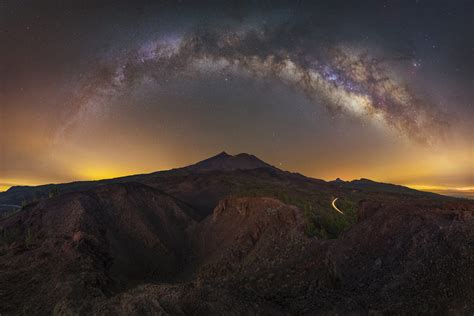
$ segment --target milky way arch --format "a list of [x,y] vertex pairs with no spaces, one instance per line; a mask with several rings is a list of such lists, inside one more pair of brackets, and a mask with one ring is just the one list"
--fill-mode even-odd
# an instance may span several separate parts
[[204,74],[231,73],[281,81],[314,100],[321,100],[316,104],[324,104],[330,110],[368,119],[372,121],[392,129],[418,143],[430,143],[442,134],[448,125],[444,115],[435,105],[414,94],[409,87],[391,77],[380,61],[366,53],[355,53],[346,47],[314,43],[290,36],[278,29],[250,28],[246,29],[229,29],[214,31],[208,29],[158,36],[156,40],[148,41],[112,58],[105,59],[98,64],[94,71],[82,80],[72,100],[73,110],[63,127],[62,133],[90,113],[104,110],[113,96],[149,81],[160,84],[172,78],[183,76],[198,76]]

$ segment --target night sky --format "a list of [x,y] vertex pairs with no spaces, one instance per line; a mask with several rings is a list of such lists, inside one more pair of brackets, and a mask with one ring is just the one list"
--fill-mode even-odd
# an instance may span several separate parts
[[474,74],[474,49],[473,1],[300,1],[287,2],[269,1],[128,1],[5,1],[0,4],[2,16],[1,30],[0,191],[12,186],[106,178],[173,168],[190,164],[223,151],[233,154],[247,151],[280,168],[327,180],[366,178],[451,194],[474,195]]

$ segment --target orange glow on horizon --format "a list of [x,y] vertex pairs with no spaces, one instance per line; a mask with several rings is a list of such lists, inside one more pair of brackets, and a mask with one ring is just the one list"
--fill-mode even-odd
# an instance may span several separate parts
[[[392,184],[398,184],[417,190],[421,191],[437,193],[450,196],[459,196],[471,198],[474,198],[474,186],[463,186],[459,187],[453,186],[447,186],[432,184],[395,183]],[[63,183],[78,181],[91,181],[116,178],[121,177],[138,174],[144,174],[153,172],[155,171],[129,173],[124,170],[105,169],[99,168],[87,168],[89,169],[84,169],[78,172],[79,177]],[[50,182],[38,180],[14,179],[6,179],[9,183],[0,183],[0,192],[4,192],[14,186],[34,186],[52,183]],[[330,178],[324,180],[328,181],[333,180],[338,177]],[[342,178],[346,181],[352,181],[347,178]],[[384,182],[376,179],[371,179],[375,181]]]
[[1,185],[0,183],[0,192],[3,192],[8,190],[11,186],[12,185]]

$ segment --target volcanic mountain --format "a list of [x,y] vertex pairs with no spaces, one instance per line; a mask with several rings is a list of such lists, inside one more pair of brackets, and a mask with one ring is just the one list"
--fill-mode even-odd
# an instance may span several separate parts
[[223,171],[228,170],[244,170],[262,168],[275,168],[270,165],[264,162],[253,155],[251,155],[244,153],[238,154],[234,156],[230,155],[225,152],[222,152],[217,155],[199,162],[191,166],[185,167],[185,169],[193,172],[217,170]]
[[106,180],[56,184],[34,187],[14,187],[0,195],[0,205],[11,205],[0,221],[0,314],[166,314],[177,315],[250,314],[443,313],[472,314],[474,310],[474,201],[446,197],[368,180],[327,182],[280,170],[249,154],[229,155],[224,152],[185,168]]

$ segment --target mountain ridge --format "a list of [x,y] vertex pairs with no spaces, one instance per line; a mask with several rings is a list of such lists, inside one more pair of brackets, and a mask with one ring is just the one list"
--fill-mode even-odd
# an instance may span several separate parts
[[[272,170],[278,173],[284,173],[310,180],[351,189],[368,190],[386,192],[425,195],[436,195],[435,193],[420,191],[399,185],[378,182],[363,178],[346,182],[338,178],[340,180],[326,181],[320,179],[308,177],[300,174],[282,170],[274,166],[267,163],[255,156],[247,153],[240,153],[235,155],[231,155],[224,151],[218,154],[188,166],[142,174],[131,175],[108,179],[75,181],[71,182],[54,184],[54,183],[35,186],[13,186],[4,192],[0,192],[0,204],[8,204],[21,205],[30,200],[47,197],[59,193],[86,190],[99,185],[128,182],[142,182],[146,179],[158,176],[175,175],[179,175],[189,173],[202,173],[219,171],[224,172],[228,172],[240,170],[250,170],[262,168]],[[2,210],[0,207],[0,215]]]
[[253,155],[246,153],[240,153],[235,155],[231,155],[223,151],[216,155],[198,162],[189,166],[183,168],[187,170],[198,171],[225,170],[241,170],[262,168],[266,168],[279,169],[265,162]]

